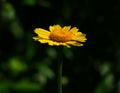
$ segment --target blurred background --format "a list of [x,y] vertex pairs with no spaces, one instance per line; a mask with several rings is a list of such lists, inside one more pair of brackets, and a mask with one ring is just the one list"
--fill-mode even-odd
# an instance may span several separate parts
[[0,0],[0,43],[1,41],[0,48],[0,93],[57,93],[57,58],[58,52],[54,46],[52,47],[45,44],[44,45],[34,41],[31,37],[36,36],[33,30],[38,27],[43,28],[47,30],[50,25],[59,24],[62,26],[67,26],[71,25],[73,27],[79,27],[80,31],[86,34],[88,39],[86,43],[81,47],[63,48],[63,93],[120,93],[120,26],[120,0],[97,0],[99,1],[91,0],[58,0],[60,1],[54,0]]

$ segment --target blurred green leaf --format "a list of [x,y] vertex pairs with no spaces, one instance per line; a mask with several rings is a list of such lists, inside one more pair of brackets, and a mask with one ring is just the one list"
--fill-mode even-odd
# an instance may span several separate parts
[[19,58],[13,57],[14,58],[10,58],[8,65],[9,69],[13,72],[11,73],[18,74],[20,72],[22,72],[26,70],[27,70],[27,65],[23,62],[25,61],[21,61]]
[[52,6],[51,2],[50,2],[46,0],[39,0],[38,2],[40,6],[45,7],[50,7],[48,8],[52,7]]
[[26,58],[29,60],[31,60],[33,57],[35,53],[35,48],[31,43],[29,47],[27,47],[26,54]]
[[20,24],[17,19],[13,21],[12,21],[10,25],[10,29],[13,35],[16,39],[22,39],[24,35],[23,29],[22,28]]
[[27,5],[32,6],[36,4],[37,4],[43,7],[49,7],[50,8],[52,6],[50,2],[46,0],[23,0],[23,4]]
[[47,77],[42,74],[39,72],[36,77],[39,82],[44,85],[47,83]]
[[67,85],[69,82],[69,81],[68,77],[63,76],[62,79],[62,83],[63,85]]
[[66,19],[70,19],[71,15],[71,10],[69,2],[66,0],[64,0],[63,7],[63,15],[65,18]]
[[31,82],[27,79],[22,79],[24,80],[20,80],[19,82],[13,84],[13,88],[16,90],[23,91],[37,91],[42,89],[42,86],[40,84],[33,82]]
[[31,60],[35,54],[36,50],[36,49],[32,40],[31,41],[32,37],[32,35],[33,34],[29,33],[27,35],[27,43],[26,48],[27,46],[26,51],[26,59]]
[[48,47],[46,51],[48,55],[48,56],[53,59],[55,59],[57,56],[57,51],[53,48],[49,47],[49,49]]
[[114,75],[111,73],[105,77],[104,81],[105,87],[106,85],[107,90],[112,90],[114,85]]
[[120,79],[118,82],[118,91],[117,89],[118,92],[116,93],[120,93]]
[[9,93],[9,90],[11,86],[11,82],[3,80],[1,81],[0,82],[0,93]]
[[7,22],[12,20],[16,17],[14,8],[13,7],[10,3],[5,3],[2,5],[2,9],[1,16],[4,21],[8,21]]
[[23,4],[32,6],[36,4],[36,0],[23,0]]
[[40,73],[48,78],[52,79],[54,77],[54,73],[53,72],[47,65],[43,64],[39,64],[38,68],[40,72]]
[[53,71],[45,64],[43,63],[39,63],[41,64],[37,64],[37,69],[39,70],[39,74],[38,72],[37,77],[40,83],[45,84],[47,83],[47,79],[51,79],[55,76]]
[[65,47],[63,49],[64,54],[67,59],[73,59],[74,55],[72,51],[69,49]]
[[101,75],[105,76],[103,75],[106,75],[109,71],[110,73],[111,68],[111,64],[110,66],[109,62],[104,62],[103,64],[99,65],[99,68]]
[[114,86],[114,77],[112,73],[108,73],[110,74],[107,74],[97,87],[94,93],[106,93],[112,90]]

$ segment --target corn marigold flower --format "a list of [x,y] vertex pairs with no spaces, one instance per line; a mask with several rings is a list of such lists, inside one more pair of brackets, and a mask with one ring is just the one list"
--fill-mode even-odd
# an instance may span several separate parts
[[86,35],[81,32],[78,32],[79,29],[76,27],[71,28],[71,26],[64,26],[63,28],[59,25],[52,25],[54,26],[49,26],[49,29],[50,31],[40,28],[35,28],[34,32],[39,36],[37,36],[33,37],[33,39],[40,42],[41,43],[48,43],[48,45],[55,46],[53,45],[60,46],[60,45],[70,47],[70,45],[77,46],[83,46],[82,42],[84,42],[88,39],[86,39]]

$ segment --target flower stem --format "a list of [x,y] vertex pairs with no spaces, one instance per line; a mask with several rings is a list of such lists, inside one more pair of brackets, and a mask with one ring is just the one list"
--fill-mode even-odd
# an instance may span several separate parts
[[58,66],[58,93],[62,93],[62,52],[61,54],[62,49],[61,51],[62,48],[60,48],[59,53]]

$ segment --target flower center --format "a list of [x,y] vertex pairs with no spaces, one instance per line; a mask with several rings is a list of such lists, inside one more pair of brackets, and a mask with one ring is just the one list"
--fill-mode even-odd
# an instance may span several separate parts
[[70,41],[73,35],[71,32],[65,30],[61,31],[63,30],[54,30],[56,31],[52,31],[49,36],[50,39],[57,42],[65,42]]

